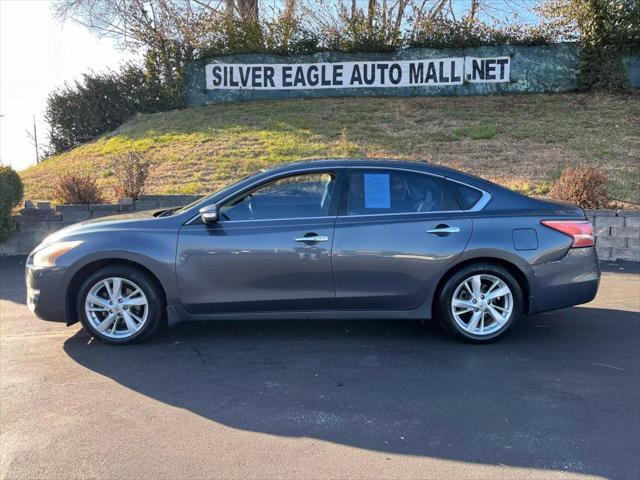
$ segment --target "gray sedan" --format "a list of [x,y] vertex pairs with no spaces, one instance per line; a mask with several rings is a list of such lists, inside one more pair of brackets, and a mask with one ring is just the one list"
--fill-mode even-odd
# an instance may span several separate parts
[[75,224],[51,235],[29,255],[26,267],[28,305],[41,319],[82,324],[93,336],[110,343],[127,344],[147,338],[162,325],[185,321],[261,319],[438,319],[447,331],[465,341],[481,343],[498,339],[510,331],[522,316],[587,302],[595,297],[600,276],[592,228],[579,207],[530,198],[461,172],[422,163],[370,160],[319,160],[265,169],[186,207],[103,218]]

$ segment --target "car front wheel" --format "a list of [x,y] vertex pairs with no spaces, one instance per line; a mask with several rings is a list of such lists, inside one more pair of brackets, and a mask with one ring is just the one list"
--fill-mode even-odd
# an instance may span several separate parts
[[92,336],[112,344],[129,344],[145,339],[155,331],[160,324],[164,305],[162,296],[154,281],[141,271],[124,265],[114,265],[99,270],[88,277],[83,284],[78,297],[77,310],[82,323]]
[[522,289],[516,280],[505,268],[490,264],[474,264],[466,267],[452,275],[444,284],[438,300],[439,319],[447,331],[460,339],[474,343],[488,343],[504,336],[515,326],[523,311],[523,300]]

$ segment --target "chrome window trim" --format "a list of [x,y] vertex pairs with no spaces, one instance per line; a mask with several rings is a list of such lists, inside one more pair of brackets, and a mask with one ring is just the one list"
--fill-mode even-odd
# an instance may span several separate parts
[[253,222],[279,222],[288,221],[311,220],[320,220],[324,219],[328,220],[335,221],[337,215],[326,215],[328,216],[312,217],[293,217],[289,218],[261,219],[239,220],[220,220],[219,223],[224,223],[225,225],[234,224],[246,223]]
[[464,210],[462,211],[469,212],[475,212],[480,211],[488,204],[491,199],[491,194],[477,187],[464,182],[452,179],[448,177],[444,177],[449,181],[460,184],[478,191],[482,193],[481,197],[471,209]]
[[[240,192],[229,194],[218,202],[220,204],[235,196],[251,190],[256,186],[280,178],[285,178],[292,175],[298,174],[320,172],[329,172],[347,169],[382,170],[387,170],[402,171],[420,174],[442,179],[460,184],[476,190],[482,193],[481,197],[471,209],[450,210],[423,212],[373,213],[369,214],[347,215],[330,215],[318,217],[303,217],[272,219],[238,220],[221,220],[220,223],[229,224],[237,223],[286,221],[327,219],[336,218],[357,218],[382,216],[443,214],[456,213],[468,213],[481,211],[488,203],[491,199],[491,194],[477,187],[461,181],[442,175],[404,167],[374,166],[347,165],[349,166],[322,167],[310,167],[302,168],[285,172],[277,172],[270,176],[264,178],[248,186]],[[200,217],[199,213],[183,224],[190,225]],[[211,205],[207,204],[200,208]]]
[[465,213],[465,210],[444,210],[440,211],[416,212],[408,212],[386,213],[358,214],[356,215],[340,215],[337,217],[341,219],[348,218],[355,218],[381,216],[398,216],[421,215],[436,215],[454,213]]

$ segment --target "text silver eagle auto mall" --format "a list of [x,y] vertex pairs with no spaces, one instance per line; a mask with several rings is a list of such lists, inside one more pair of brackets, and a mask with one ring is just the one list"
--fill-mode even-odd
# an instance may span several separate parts
[[294,89],[358,88],[418,87],[423,86],[460,85],[465,82],[474,83],[501,83],[510,81],[510,56],[486,58],[467,57],[420,60],[341,62],[330,63],[280,64],[273,63],[267,64],[214,63],[206,65],[206,86],[208,90],[223,89],[273,90]]

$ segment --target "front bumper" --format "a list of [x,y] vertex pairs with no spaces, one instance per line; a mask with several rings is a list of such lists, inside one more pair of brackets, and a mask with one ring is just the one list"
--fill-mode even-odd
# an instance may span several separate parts
[[532,284],[529,313],[531,314],[568,307],[589,302],[596,297],[600,279],[600,270],[596,253],[595,247],[571,248],[562,260],[532,266],[534,276]]
[[35,267],[32,265],[27,265],[25,271],[27,291],[27,304],[30,310],[43,320],[58,322],[67,322],[67,307],[66,303],[67,283],[66,277],[67,267]]

